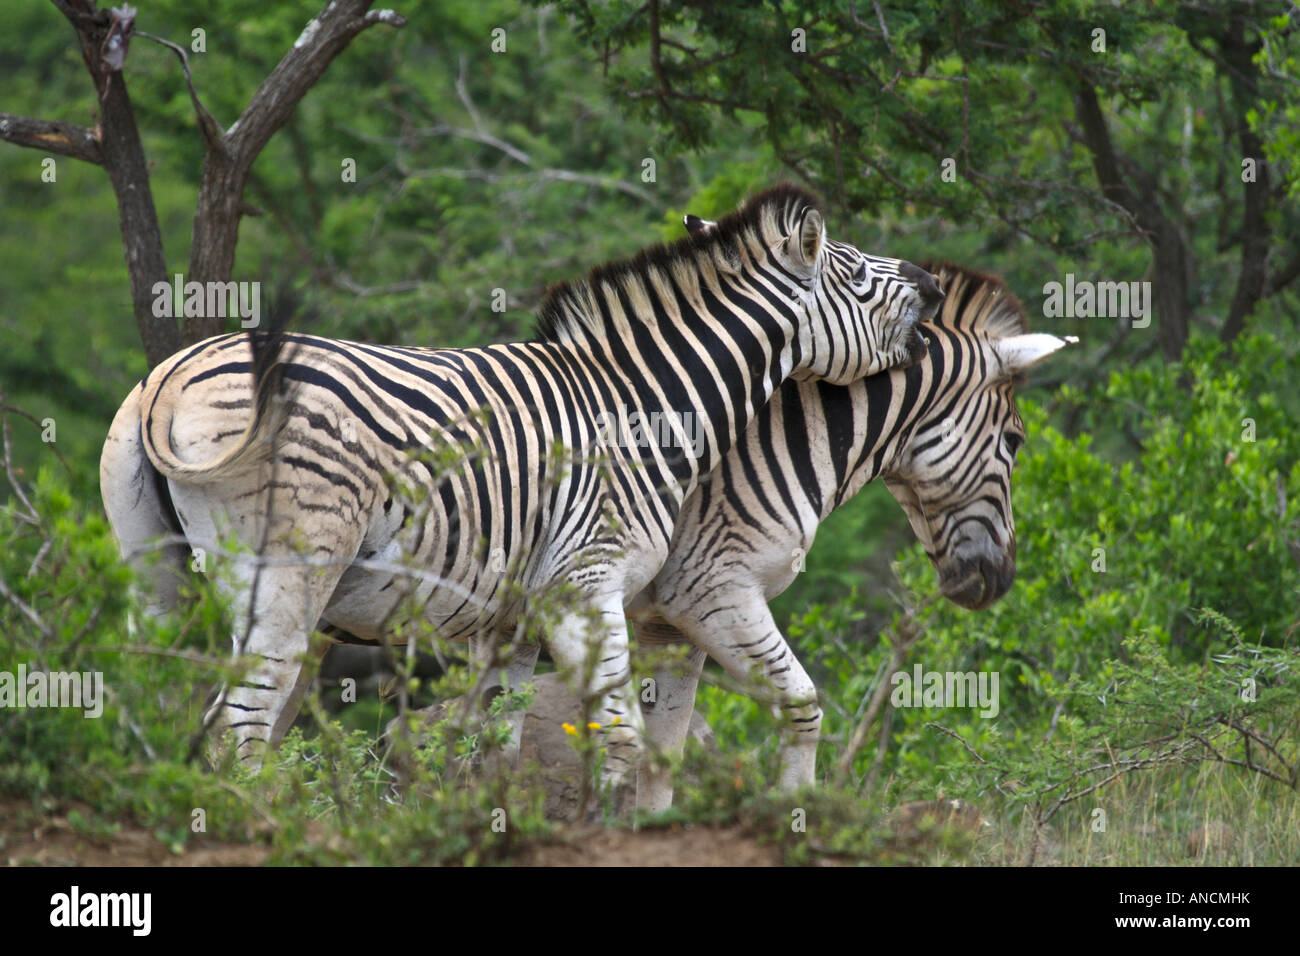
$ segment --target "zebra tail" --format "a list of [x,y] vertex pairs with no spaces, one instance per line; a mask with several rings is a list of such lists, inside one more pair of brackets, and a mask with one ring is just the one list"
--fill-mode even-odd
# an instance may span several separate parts
[[243,474],[272,457],[285,422],[288,396],[284,393],[284,370],[294,349],[285,349],[289,340],[285,318],[297,309],[297,299],[281,290],[272,309],[267,328],[253,329],[246,333],[251,354],[250,371],[253,396],[252,413],[242,433],[233,444],[212,460],[197,463],[184,461],[176,453],[171,441],[172,421],[185,383],[192,373],[183,368],[187,359],[204,354],[211,340],[192,351],[180,353],[160,366],[146,379],[140,400],[143,446],[152,465],[166,478],[189,484],[212,484]]

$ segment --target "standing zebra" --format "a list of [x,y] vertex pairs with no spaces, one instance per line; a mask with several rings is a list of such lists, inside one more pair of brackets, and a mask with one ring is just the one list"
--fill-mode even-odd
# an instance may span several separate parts
[[[1014,576],[1015,536],[1010,498],[1011,468],[1025,434],[1013,397],[1013,377],[1073,341],[1046,334],[1026,334],[1023,307],[998,279],[944,264],[937,269],[946,295],[940,314],[923,328],[929,338],[928,354],[918,364],[843,386],[823,382],[791,381],[782,386],[713,473],[683,505],[669,555],[653,582],[629,607],[639,645],[650,648],[686,643],[694,645],[685,674],[662,670],[655,675],[655,704],[645,710],[646,742],[662,755],[681,753],[705,656],[713,657],[754,696],[770,703],[785,723],[780,784],[787,789],[812,783],[822,714],[815,687],[778,628],[766,603],[790,586],[821,522],[876,477],[883,477],[938,572],[941,593],[965,608],[982,609],[1008,591]],[[656,811],[672,805],[670,771],[646,760],[638,770],[637,807]],[[517,687],[530,677],[532,661],[521,656],[506,670],[506,686]],[[714,224],[687,216],[690,231],[705,234]]]
[[[943,298],[934,278],[909,263],[866,256],[851,246],[827,240],[817,201],[801,189],[782,185],[760,194],[704,233],[594,270],[586,280],[552,288],[541,311],[542,341],[461,350],[385,347],[286,333],[269,360],[250,336],[228,335],[206,340],[159,365],[126,399],[110,428],[100,463],[105,508],[124,554],[137,556],[161,536],[178,532],[193,546],[212,547],[229,531],[261,556],[233,562],[233,580],[221,581],[236,609],[235,652],[251,659],[252,671],[222,693],[208,716],[218,731],[231,731],[241,760],[281,740],[307,687],[309,635],[321,623],[376,642],[412,601],[439,634],[450,639],[515,626],[527,595],[561,584],[576,589],[582,605],[565,611],[546,636],[550,652],[582,698],[595,699],[607,753],[607,780],[625,774],[640,747],[641,714],[630,679],[625,604],[652,580],[666,557],[682,503],[729,449],[787,376],[818,377],[841,384],[924,354],[917,326]],[[666,443],[619,444],[606,433],[611,418],[681,422],[687,414],[699,421],[691,455]],[[175,549],[150,570],[157,608],[175,603],[175,573],[187,555]],[[390,490],[392,474],[427,492],[415,505]]]
[[[920,363],[842,387],[811,381],[785,383],[706,483],[684,504],[668,558],[648,590],[631,608],[639,643],[651,646],[689,641],[695,646],[685,674],[656,674],[657,703],[646,711],[646,738],[665,754],[681,753],[698,678],[706,653],[777,711],[785,724],[780,784],[787,789],[812,783],[822,714],[815,687],[775,623],[767,603],[790,586],[821,522],[876,477],[883,477],[937,571],[941,593],[960,606],[980,610],[1006,593],[1015,577],[1015,535],[1010,496],[1012,466],[1026,433],[1014,401],[1013,378],[1075,339],[1025,331],[1023,307],[998,279],[945,264],[936,267],[947,296],[939,315],[925,326],[929,353]],[[672,803],[670,773],[646,761],[638,775],[638,807],[661,810]]]

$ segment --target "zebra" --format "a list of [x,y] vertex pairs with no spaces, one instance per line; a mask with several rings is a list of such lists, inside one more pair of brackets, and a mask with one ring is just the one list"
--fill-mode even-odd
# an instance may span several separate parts
[[[638,642],[649,647],[689,640],[693,646],[685,674],[662,671],[656,675],[657,704],[646,710],[646,740],[669,755],[680,752],[705,654],[773,705],[785,723],[779,785],[788,790],[813,783],[822,715],[815,686],[774,622],[767,603],[793,582],[800,557],[811,548],[818,525],[874,478],[882,476],[936,570],[941,594],[960,606],[980,610],[1008,592],[1016,571],[1010,472],[1027,434],[1014,402],[1014,377],[1076,340],[1026,331],[1023,307],[999,279],[945,263],[932,267],[948,295],[939,314],[927,325],[928,355],[920,363],[840,387],[811,381],[785,383],[705,485],[684,506],[670,554],[650,588],[632,608]],[[663,766],[644,762],[638,774],[638,806],[654,811],[672,804],[671,778]]]
[[[791,585],[822,521],[878,476],[885,480],[938,573],[940,592],[960,606],[980,610],[1007,592],[1014,578],[1015,536],[1010,496],[1012,466],[1026,433],[1012,395],[1015,376],[1077,339],[1025,331],[1024,308],[999,279],[945,263],[933,267],[947,295],[939,314],[923,327],[930,341],[923,361],[845,385],[795,380],[785,383],[715,470],[684,503],[668,557],[650,586],[628,606],[639,647],[653,649],[689,644],[685,672],[660,668],[654,675],[654,704],[644,709],[646,744],[662,755],[680,754],[694,705],[696,685],[706,656],[712,657],[753,695],[771,704],[783,721],[780,787],[792,789],[813,783],[822,715],[815,686],[776,625],[767,603]],[[637,771],[637,808],[656,812],[671,805],[673,790],[665,761],[644,761]],[[521,686],[531,673],[527,658],[513,661],[502,679],[507,687]],[[713,223],[688,215],[685,225],[695,235],[715,228]]]
[[[533,596],[561,586],[577,597],[548,628],[546,645],[581,699],[596,701],[607,783],[623,777],[639,755],[642,717],[630,680],[625,604],[649,584],[666,558],[681,506],[788,376],[844,383],[925,354],[917,324],[934,313],[943,297],[935,278],[907,261],[872,256],[826,237],[820,200],[800,187],[781,185],[755,195],[709,231],[653,248],[547,290],[535,340],[467,350],[370,345],[287,332],[271,338],[241,333],[210,338],[162,362],[127,397],[111,425],[100,461],[102,500],[120,548],[146,574],[152,612],[173,608],[188,546],[215,547],[230,532],[259,556],[225,561],[229,577],[217,579],[235,611],[234,650],[252,669],[224,687],[204,720],[240,759],[256,762],[284,736],[309,682],[312,631],[325,627],[374,643],[388,638],[412,602],[439,635],[451,639],[518,626]],[[677,419],[687,411],[699,417],[702,440],[690,450],[612,440],[605,426],[616,413]],[[167,535],[181,538],[153,565],[137,557]],[[424,496],[395,493],[393,474]]]

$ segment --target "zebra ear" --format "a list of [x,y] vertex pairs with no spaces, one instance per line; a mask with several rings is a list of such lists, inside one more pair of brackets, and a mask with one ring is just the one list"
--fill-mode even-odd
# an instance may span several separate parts
[[811,275],[815,270],[823,246],[825,229],[822,214],[816,208],[806,207],[803,212],[799,224],[794,233],[787,240],[787,251],[794,264]]
[[716,222],[703,219],[691,214],[686,214],[682,219],[689,234],[697,237],[706,235],[716,228]]
[[1067,345],[1077,343],[1078,339],[1074,336],[1060,337],[1045,333],[1027,333],[994,340],[994,350],[1002,365],[1004,371],[1014,374],[1032,367]]

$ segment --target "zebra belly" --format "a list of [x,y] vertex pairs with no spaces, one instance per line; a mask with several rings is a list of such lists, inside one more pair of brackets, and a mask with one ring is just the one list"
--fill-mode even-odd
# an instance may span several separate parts
[[397,543],[348,568],[338,583],[321,618],[365,640],[393,639],[395,631],[412,630],[406,626],[421,621],[443,637],[464,640],[474,631],[511,626],[518,612],[513,590],[504,586],[504,577],[483,566],[474,569],[483,573],[441,578],[437,571],[402,555]]
[[646,588],[666,558],[667,550],[662,544],[657,548],[628,547],[605,560],[589,565],[580,560],[566,572],[559,572],[545,561],[520,583],[483,567],[485,573],[462,580],[444,581],[435,574],[382,551],[347,570],[337,585],[321,619],[369,642],[392,639],[395,625],[421,620],[443,637],[463,641],[475,632],[514,630],[528,597],[552,592],[563,579],[578,587],[588,600],[616,591],[626,603]]
[[818,517],[806,501],[798,499],[799,513],[782,521],[753,507],[756,524],[742,520],[721,497],[714,497],[709,508],[702,508],[697,497],[691,498],[683,512],[684,519],[675,532],[671,550],[653,582],[630,602],[628,615],[637,619],[662,618],[671,621],[689,620],[709,608],[726,604],[736,592],[756,589],[768,602],[785,591],[801,571],[818,529]]

